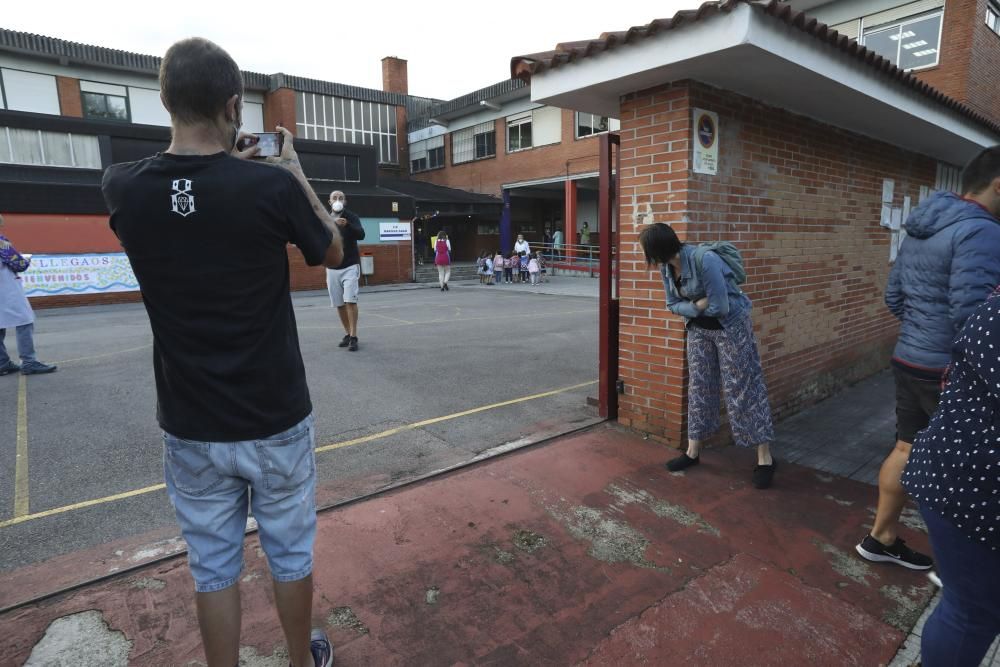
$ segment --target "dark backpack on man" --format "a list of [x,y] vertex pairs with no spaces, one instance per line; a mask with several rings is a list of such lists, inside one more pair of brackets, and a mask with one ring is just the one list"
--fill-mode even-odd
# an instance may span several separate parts
[[694,257],[695,266],[700,276],[703,266],[703,259],[706,252],[711,251],[717,254],[729,267],[733,273],[735,284],[740,285],[746,282],[746,272],[741,253],[732,243],[724,241],[700,243],[695,250]]

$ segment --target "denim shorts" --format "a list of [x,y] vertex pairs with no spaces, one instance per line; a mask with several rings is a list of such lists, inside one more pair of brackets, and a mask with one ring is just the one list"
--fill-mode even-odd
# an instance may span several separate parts
[[164,433],[164,465],[167,490],[188,548],[188,558],[197,591],[203,593],[221,590],[235,584],[243,568],[243,545],[249,506],[259,527],[260,542],[267,557],[272,577],[279,582],[297,581],[311,575],[316,524],[315,486],[314,421],[311,415],[292,428],[265,439],[234,442],[202,442],[183,439]]

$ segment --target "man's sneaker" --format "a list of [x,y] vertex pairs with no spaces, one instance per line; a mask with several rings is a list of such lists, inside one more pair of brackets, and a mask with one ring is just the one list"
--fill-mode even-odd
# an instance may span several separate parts
[[0,376],[19,372],[22,367],[12,361],[8,361],[4,366],[0,367]]
[[331,667],[333,664],[333,646],[330,642],[324,631],[320,629],[313,629],[311,635],[311,651],[314,661],[316,667]]
[[672,472],[679,472],[696,465],[700,462],[700,457],[693,458],[688,456],[685,452],[679,456],[669,461],[665,464],[667,469]]
[[351,341],[351,337],[349,334],[344,336],[342,340],[338,345],[338,347],[343,348],[348,347]]
[[884,545],[869,534],[864,539],[856,548],[857,553],[866,560],[873,562],[883,562],[894,563],[913,570],[929,570],[933,565],[933,560],[929,557],[913,550],[906,546],[904,540],[897,537],[893,545],[889,546]]
[[771,486],[777,462],[776,459],[772,459],[772,463],[768,465],[757,464],[754,468],[752,479],[752,485],[758,489],[766,489]]
[[54,372],[57,370],[57,366],[53,365],[49,365],[35,361],[36,362],[25,363],[21,368],[21,373],[24,375],[45,374]]
[[349,344],[349,351],[358,351],[358,337],[350,337]]

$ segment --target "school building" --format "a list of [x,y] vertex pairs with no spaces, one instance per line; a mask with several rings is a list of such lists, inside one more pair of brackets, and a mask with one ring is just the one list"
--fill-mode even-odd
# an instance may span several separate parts
[[[21,251],[39,257],[25,282],[34,307],[136,300],[140,298],[117,239],[108,227],[107,212],[99,189],[103,169],[113,163],[140,159],[165,149],[169,143],[169,116],[160,102],[157,75],[161,58],[0,29],[0,211],[6,219],[4,232]],[[244,129],[256,133],[283,123],[297,135],[296,146],[313,189],[323,201],[336,188],[349,194],[349,207],[360,215],[367,234],[362,249],[371,284],[410,281],[414,275],[411,224],[419,202],[409,194],[381,186],[380,179],[403,181],[408,175],[407,117],[435,101],[407,95],[407,61],[388,57],[383,60],[383,91],[287,75],[242,72],[246,90],[243,108]],[[323,269],[307,268],[294,248],[289,253],[293,289],[326,287]],[[437,197],[446,203],[467,193],[447,192]]]
[[602,184],[602,254],[614,251],[614,271],[602,276],[602,410],[625,424],[676,444],[684,438],[686,360],[683,322],[665,310],[662,280],[646,266],[636,238],[646,224],[669,222],[687,242],[730,240],[743,251],[749,272],[745,290],[754,302],[754,320],[774,410],[783,415],[887,366],[898,327],[882,301],[888,272],[904,235],[899,226],[911,209],[935,189],[958,189],[959,168],[984,147],[1000,143],[997,73],[1000,66],[1000,12],[993,0],[928,0],[910,3],[842,0],[837,2],[724,0],[622,32],[610,32],[588,41],[561,43],[553,50],[512,58],[511,74],[529,83],[533,103],[621,120],[619,136],[603,138],[605,153],[599,168]]

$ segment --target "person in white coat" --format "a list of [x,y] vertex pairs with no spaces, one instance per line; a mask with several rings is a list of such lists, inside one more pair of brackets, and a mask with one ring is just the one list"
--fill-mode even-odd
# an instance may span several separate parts
[[[27,375],[49,373],[56,371],[58,367],[39,362],[36,357],[33,340],[34,316],[18,275],[28,269],[30,260],[18,253],[8,239],[0,233],[0,376],[18,372]],[[7,328],[15,328],[18,351],[22,362],[21,366],[11,360],[4,343]],[[0,215],[0,228],[3,224],[3,219]]]
[[518,254],[522,254],[530,256],[531,252],[529,243],[527,242],[522,234],[519,234],[516,242],[514,246],[514,252]]

